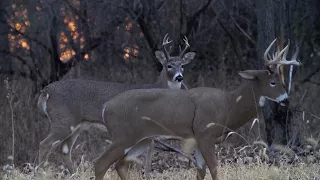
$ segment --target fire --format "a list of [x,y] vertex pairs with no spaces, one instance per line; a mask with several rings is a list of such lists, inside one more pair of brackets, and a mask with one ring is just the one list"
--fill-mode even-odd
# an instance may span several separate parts
[[75,42],[79,37],[79,33],[78,32],[74,32],[72,38]]
[[59,39],[61,42],[62,43],[68,43],[68,38],[66,36],[64,32],[61,32]]
[[71,49],[66,49],[65,51],[61,53],[60,58],[61,61],[67,61],[71,59],[75,54],[75,51]]
[[134,49],[133,51],[133,55],[136,56],[138,56],[139,52],[137,49]]
[[27,26],[30,26],[30,21],[26,21],[23,23]]
[[[80,49],[83,49],[85,40],[84,37],[81,32],[79,32],[76,22],[79,18],[78,16],[74,15],[68,13],[65,8],[61,8],[61,15],[63,15],[64,16],[63,21],[64,23],[70,31],[71,38],[70,41],[73,41],[75,44],[80,43]],[[72,58],[75,54],[76,53],[70,53],[75,51],[72,49],[65,49],[67,46],[67,44],[69,41],[65,33],[63,32],[62,32],[59,37],[60,43],[59,47],[62,52],[60,58],[63,61],[67,61]],[[74,5],[75,6],[79,6],[79,0],[75,0],[72,2]],[[87,53],[84,57],[84,59],[89,59],[89,55]]]
[[[28,19],[28,13],[27,9],[23,8],[23,6],[16,7],[18,6],[16,4],[12,4],[12,6],[11,6],[14,11],[14,15],[9,18],[9,23],[14,30],[15,28],[15,30],[23,33],[26,32],[26,28],[30,26],[30,22]],[[17,48],[22,48],[26,50],[30,50],[30,47],[27,40],[22,37],[21,34],[16,35],[12,33],[13,34],[9,33],[8,35],[8,39],[10,44],[10,51],[12,52]]]
[[21,25],[20,23],[16,23],[15,28],[19,31],[20,31],[22,26]]
[[126,28],[127,32],[128,31],[132,29],[132,23],[131,22],[127,24],[125,28]]
[[19,44],[24,48],[28,50],[30,50],[30,47],[26,40],[22,39],[19,41]]
[[124,54],[123,58],[127,60],[128,59],[130,58],[130,55],[131,57],[133,53],[133,56],[137,57],[139,54],[138,47],[139,46],[135,45],[135,48],[130,48],[128,47],[124,48]]
[[125,53],[123,57],[123,58],[127,60],[128,58],[129,60],[130,55],[127,53]]
[[[84,48],[85,39],[81,32],[77,26],[77,21],[79,21],[79,17],[70,13],[64,6],[60,10],[61,15],[64,16],[63,21],[66,26],[71,32],[61,32],[59,36],[59,42],[58,46],[61,53],[60,58],[61,61],[67,61],[71,59],[76,53],[73,49],[69,47],[68,43],[72,40],[75,44],[79,43],[80,50]],[[26,32],[27,28],[29,28],[31,23],[28,18],[28,10],[22,5],[12,4],[11,7],[14,13],[9,20],[11,26],[18,31],[24,33]],[[27,40],[20,34],[17,35],[12,33],[8,33],[8,39],[10,43],[10,51],[13,52],[17,48],[22,48],[29,51],[30,50],[30,46]],[[79,0],[73,0],[72,2],[75,7],[77,7],[81,4]],[[85,54],[83,59],[89,59],[89,54]],[[39,11],[41,10],[41,6],[35,6],[36,10]],[[69,35],[65,33],[69,33],[72,39],[68,39]],[[128,24],[128,28],[131,29],[132,25]]]
[[68,27],[71,31],[75,32],[76,30],[76,26],[74,21],[70,21],[69,23],[68,21]]

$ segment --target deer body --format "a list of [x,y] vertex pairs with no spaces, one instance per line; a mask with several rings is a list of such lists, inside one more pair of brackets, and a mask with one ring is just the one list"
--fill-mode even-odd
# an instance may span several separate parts
[[126,84],[120,83],[102,82],[90,80],[83,80],[77,79],[61,81],[53,83],[44,88],[38,100],[38,107],[48,118],[51,125],[51,129],[49,135],[40,143],[39,158],[40,166],[49,154],[50,149],[56,144],[61,145],[60,153],[64,154],[63,159],[64,163],[71,172],[73,171],[72,165],[71,154],[72,148],[81,131],[86,130],[93,126],[94,126],[105,131],[108,131],[102,122],[101,110],[104,103],[117,95],[123,92],[134,89],[168,88],[181,88],[183,86],[183,70],[182,66],[189,63],[194,58],[195,54],[194,52],[190,52],[183,55],[171,57],[163,52],[159,51],[156,51],[156,56],[164,67],[157,82],[153,84]]
[[[183,141],[193,139],[196,152],[197,179],[204,179],[206,164],[208,167],[213,180],[217,180],[217,164],[215,152],[215,145],[217,138],[223,135],[227,131],[237,129],[257,115],[257,106],[264,106],[263,101],[266,98],[279,103],[287,99],[288,96],[281,82],[279,74],[275,71],[270,69],[266,70],[250,70],[238,72],[245,81],[242,85],[232,91],[225,91],[220,89],[200,87],[192,89],[188,91],[175,90],[157,89],[143,90],[143,89],[127,91],[117,96],[105,103],[103,111],[103,118],[107,128],[110,132],[112,143],[105,152],[96,159],[94,165],[96,180],[103,179],[104,174],[112,164],[120,159],[125,155],[126,151],[147,138],[161,138],[165,139],[171,137]],[[285,48],[282,52],[276,55],[270,63],[275,63],[287,49]],[[123,170],[127,167],[122,167],[117,163],[118,168]],[[120,174],[121,179],[127,176]],[[296,62],[292,60],[292,64]]]
[[[75,79],[71,79],[52,83],[43,89],[42,94],[44,96],[48,95],[48,98],[43,99],[42,97],[40,103],[41,109],[47,114],[52,114],[62,108],[61,105],[68,109],[68,113],[72,113],[75,119],[80,119],[88,121],[97,121],[101,119],[101,110],[102,104],[117,95],[128,90],[135,89],[163,88],[169,88],[165,84],[161,82],[154,84],[127,84],[107,82],[89,80]],[[46,107],[44,110],[43,105],[46,102]],[[78,121],[71,123],[74,125],[78,123]],[[177,87],[182,84],[177,83]]]
[[[250,120],[257,114],[256,107],[257,100],[261,97],[262,93],[259,86],[248,82],[234,91],[230,92],[226,92],[219,89],[202,87],[189,90],[190,91],[153,89],[147,90],[130,90],[114,98],[106,103],[104,107],[104,118],[106,126],[110,133],[112,144],[119,142],[123,143],[122,155],[126,149],[147,138],[160,138],[166,139],[169,135],[183,141],[191,138],[195,139],[201,150],[207,149],[208,145],[214,145],[215,139],[223,135],[225,129],[213,124],[219,124],[224,125],[229,128],[235,130]],[[99,171],[103,166],[100,163],[110,160],[113,155],[109,152],[105,153],[106,157],[100,156],[95,166]],[[239,104],[235,104],[237,98],[242,95],[244,99],[239,101]],[[207,164],[212,166],[211,161],[207,162],[208,158],[205,158]],[[286,93],[283,88],[279,96]],[[211,142],[207,141],[203,142],[207,137]],[[98,172],[97,179],[101,179]],[[203,144],[207,148],[201,148]],[[125,104],[120,102],[126,102]],[[277,98],[278,96],[272,98]]]
[[[257,114],[255,99],[259,99],[262,95],[262,93],[259,86],[252,83],[247,83],[232,92],[226,92],[219,89],[209,88],[195,88],[188,91],[152,89],[148,90],[132,90],[125,92],[109,101],[105,104],[104,115],[106,126],[110,133],[112,142],[111,147],[114,144],[123,147],[119,156],[122,156],[126,149],[147,138],[162,138],[166,139],[169,135],[177,139],[184,140],[192,138],[195,139],[202,154],[205,154],[204,158],[207,165],[212,167],[216,165],[210,158],[213,159],[211,152],[207,152],[210,146],[214,147],[215,139],[224,134],[225,129],[213,124],[219,124],[224,125],[229,128],[235,130],[250,120]],[[100,171],[104,167],[104,163],[110,166],[109,160],[116,156],[108,151],[99,157],[95,164],[97,179],[101,179]],[[287,92],[282,88],[273,95],[279,95],[270,97],[275,99]],[[243,101],[239,100],[239,104],[234,104],[239,96],[243,96]],[[124,104],[120,102],[129,102]]]
[[[116,99],[116,101],[105,104],[104,114],[108,130],[109,128],[113,130],[109,131],[111,137],[117,137],[124,136],[128,139],[137,139],[138,141],[142,140],[146,137],[159,137],[163,136],[166,140],[169,137],[176,137],[187,138],[193,135],[192,129],[191,129],[193,121],[195,107],[192,99],[183,97],[190,95],[185,91],[172,90],[171,92],[167,94],[160,90],[156,89],[149,89],[142,91],[131,91]],[[130,99],[133,95],[134,97],[133,101],[128,102],[125,104],[117,103],[117,102]],[[117,121],[109,119],[109,115],[116,117]],[[149,127],[141,131],[136,130],[146,126]],[[176,105],[179,105],[179,108],[171,108]],[[117,111],[116,108],[122,108],[122,111]],[[166,106],[161,104],[166,101]],[[139,102],[135,100],[139,98]],[[177,95],[182,92],[182,95]],[[134,136],[127,136],[135,134]]]

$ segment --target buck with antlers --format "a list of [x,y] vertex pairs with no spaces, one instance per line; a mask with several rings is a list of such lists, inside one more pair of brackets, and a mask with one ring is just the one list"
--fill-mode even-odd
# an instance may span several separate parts
[[194,142],[197,170],[197,179],[204,179],[207,165],[210,171],[213,180],[217,179],[217,162],[215,152],[215,145],[217,138],[224,134],[225,129],[232,130],[236,130],[257,115],[257,106],[263,106],[266,98],[273,101],[280,103],[289,97],[281,82],[278,70],[279,65],[301,65],[296,61],[297,51],[292,60],[286,60],[289,44],[279,53],[275,53],[271,59],[268,53],[270,49],[276,40],[274,40],[266,50],[264,56],[266,66],[267,70],[251,70],[241,71],[238,73],[244,81],[241,86],[232,91],[226,91],[214,88],[204,88],[206,87],[195,88],[187,91],[158,89],[131,90],[120,94],[104,104],[103,115],[103,119],[106,127],[109,131],[112,142],[104,153],[94,160],[94,169],[97,180],[101,180],[108,169],[112,164],[116,162],[117,171],[122,179],[127,179],[127,166],[121,162],[127,152],[139,146],[140,152],[143,148],[147,148],[149,143],[144,142],[152,139],[166,139],[170,138],[179,140],[185,142]]
[[51,128],[49,135],[40,143],[39,156],[39,166],[48,158],[50,150],[54,147],[59,146],[59,150],[58,152],[63,154],[63,159],[64,163],[71,172],[73,172],[73,167],[71,157],[71,152],[75,142],[81,131],[86,130],[93,126],[105,131],[106,129],[102,123],[101,112],[103,103],[109,100],[113,97],[125,91],[133,89],[167,88],[176,89],[185,88],[183,84],[183,66],[189,63],[195,56],[194,52],[185,53],[187,49],[190,45],[185,37],[184,41],[186,46],[179,56],[171,56],[165,47],[171,43],[167,35],[163,38],[163,51],[156,51],[155,54],[158,60],[162,63],[163,69],[159,77],[158,81],[153,84],[127,84],[75,79],[55,82],[45,87],[39,97],[38,102],[39,109],[46,115],[50,122]]

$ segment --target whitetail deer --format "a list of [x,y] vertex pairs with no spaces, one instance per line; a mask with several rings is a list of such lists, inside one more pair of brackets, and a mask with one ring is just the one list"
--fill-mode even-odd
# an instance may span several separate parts
[[[196,152],[197,180],[204,179],[207,165],[213,180],[217,180],[217,162],[215,152],[215,145],[217,138],[224,134],[226,129],[234,131],[256,116],[258,105],[263,106],[265,98],[280,103],[289,97],[281,82],[278,70],[278,66],[287,64],[294,65],[301,65],[296,59],[286,60],[286,55],[289,47],[289,43],[280,53],[275,53],[271,59],[268,53],[270,49],[277,39],[275,39],[266,50],[264,55],[266,70],[251,70],[241,71],[237,73],[245,80],[241,86],[232,91],[226,91],[214,88],[201,87],[188,90],[189,91],[176,90],[156,89],[132,90],[124,92],[105,103],[103,110],[103,119],[110,134],[111,143],[104,153],[94,160],[94,168],[96,180],[101,180],[108,169],[112,164],[116,162],[116,169],[121,179],[127,178],[127,167],[121,161],[127,152],[140,145],[139,149],[147,148],[149,143],[143,143],[152,139],[167,139],[171,138],[186,142],[192,142]],[[293,57],[297,57],[297,53]]]
[[156,51],[155,54],[158,60],[162,63],[163,69],[157,82],[153,84],[126,84],[120,83],[102,82],[90,80],[83,80],[77,79],[54,82],[43,89],[38,100],[38,108],[46,115],[50,122],[51,126],[50,134],[40,143],[39,156],[39,167],[49,155],[50,150],[54,147],[59,146],[59,152],[63,154],[63,160],[70,172],[73,172],[73,166],[71,158],[71,153],[73,146],[81,131],[86,130],[93,126],[97,127],[105,131],[106,129],[102,123],[101,111],[103,103],[115,96],[125,91],[133,89],[167,88],[176,89],[188,89],[183,86],[183,65],[190,63],[195,56],[195,52],[191,52],[185,53],[190,46],[186,37],[184,40],[186,46],[179,56],[170,56],[170,54],[166,48],[171,42],[166,34],[163,40],[163,51]]

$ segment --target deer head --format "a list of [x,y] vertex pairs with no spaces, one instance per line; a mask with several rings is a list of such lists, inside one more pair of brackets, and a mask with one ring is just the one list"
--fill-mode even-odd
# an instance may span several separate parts
[[250,70],[238,72],[240,76],[245,79],[250,80],[254,83],[255,87],[258,87],[261,93],[259,101],[259,105],[262,106],[264,105],[266,99],[280,103],[283,105],[281,102],[288,99],[288,95],[282,83],[280,75],[280,69],[279,71],[281,65],[294,65],[299,66],[302,64],[296,60],[298,54],[297,50],[291,60],[287,60],[286,57],[290,43],[290,40],[286,47],[280,52],[275,52],[271,57],[269,54],[270,49],[277,39],[272,41],[272,42],[266,50],[264,54],[264,59],[266,70]]
[[170,87],[177,84],[181,84],[183,80],[183,70],[184,72],[183,66],[191,62],[191,60],[195,58],[196,53],[195,52],[191,52],[185,53],[185,52],[190,46],[186,37],[183,39],[186,45],[184,49],[180,54],[179,56],[170,56],[170,54],[166,47],[168,45],[173,41],[171,39],[169,42],[169,38],[167,33],[163,40],[162,47],[163,51],[157,51],[156,50],[155,55],[161,64],[162,64],[167,77],[168,77],[168,84]]

